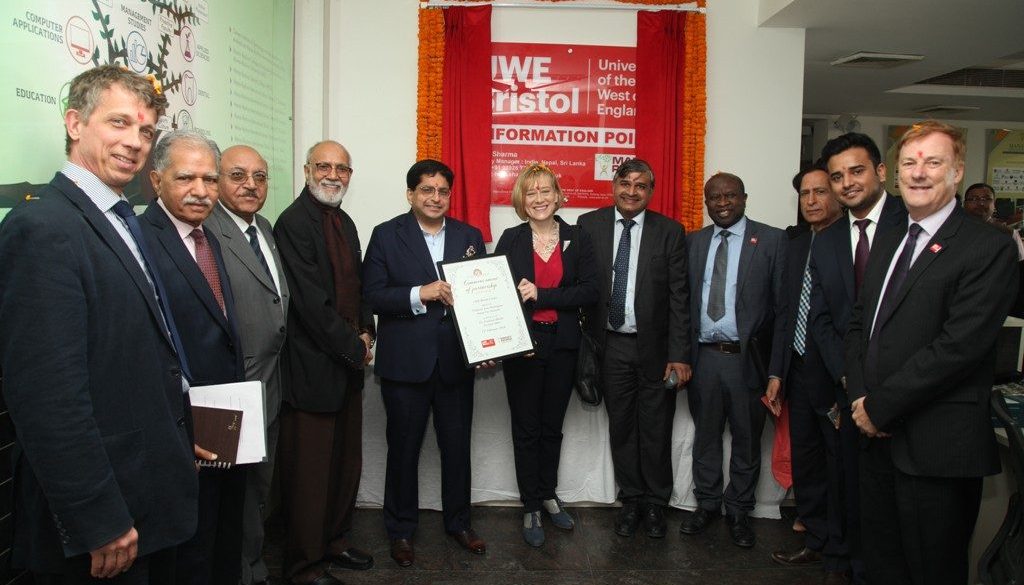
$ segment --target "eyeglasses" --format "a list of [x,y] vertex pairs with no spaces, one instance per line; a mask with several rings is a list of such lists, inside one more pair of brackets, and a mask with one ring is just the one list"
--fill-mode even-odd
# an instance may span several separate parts
[[964,197],[964,203],[978,203],[987,204],[992,202],[993,198],[985,196],[979,197],[975,196]]
[[254,183],[258,185],[263,185],[267,183],[269,177],[267,173],[261,171],[257,171],[250,174],[244,171],[239,170],[235,170],[228,173],[227,176],[232,183],[239,184],[244,184],[251,177]]
[[318,172],[325,175],[330,175],[332,171],[335,171],[338,176],[350,176],[353,172],[353,168],[344,164],[333,164],[325,162],[319,163],[310,163],[316,170]]
[[446,199],[450,197],[452,191],[448,188],[437,188],[430,186],[425,185],[417,187],[417,192],[426,197],[431,197],[435,195],[435,193],[440,197]]

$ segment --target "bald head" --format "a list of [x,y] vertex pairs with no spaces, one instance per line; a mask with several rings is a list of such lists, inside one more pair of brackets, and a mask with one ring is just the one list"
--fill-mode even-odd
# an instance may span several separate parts
[[251,224],[256,214],[264,206],[268,192],[269,182],[267,161],[254,148],[244,145],[236,145],[227,149],[221,154],[219,182],[220,202],[230,211]]
[[351,158],[346,148],[336,141],[328,140],[313,145],[307,152],[307,159],[304,170],[307,186],[314,197],[323,204],[331,206],[340,206],[352,175]]

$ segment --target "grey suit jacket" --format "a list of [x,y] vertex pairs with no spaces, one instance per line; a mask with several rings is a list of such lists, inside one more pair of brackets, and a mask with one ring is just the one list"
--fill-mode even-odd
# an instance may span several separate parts
[[252,249],[246,236],[219,203],[204,225],[213,232],[221,243],[225,266],[230,280],[237,313],[236,323],[242,347],[246,380],[260,380],[264,384],[266,420],[267,427],[275,420],[279,412],[283,392],[282,388],[281,355],[285,339],[287,310],[290,296],[282,264],[269,222],[257,213],[256,224],[261,235],[269,243],[277,271],[276,277],[280,288],[280,295]]
[[[736,315],[741,353],[744,357],[744,376],[750,387],[763,389],[767,382],[765,376],[783,377],[787,308],[788,304],[784,289],[784,272],[786,260],[787,238],[784,231],[752,220],[748,216],[746,230],[740,253],[737,282]],[[703,279],[714,226],[710,225],[690,234],[688,240],[691,270],[689,274],[690,296],[692,363],[696,365],[700,325]],[[759,351],[765,370],[763,374],[756,364],[754,351]],[[755,337],[759,347],[751,346]]]
[[[691,352],[687,332],[690,328],[689,297],[687,274],[686,234],[682,225],[660,214],[647,210],[640,243],[635,289],[634,309],[637,323],[637,340],[645,374],[652,379],[662,379],[667,362],[688,363]],[[603,346],[608,324],[608,303],[611,296],[614,235],[614,207],[610,206],[586,213],[578,218],[578,224],[589,236],[594,247],[594,258],[597,266],[599,298],[596,304],[584,308],[587,330]]]

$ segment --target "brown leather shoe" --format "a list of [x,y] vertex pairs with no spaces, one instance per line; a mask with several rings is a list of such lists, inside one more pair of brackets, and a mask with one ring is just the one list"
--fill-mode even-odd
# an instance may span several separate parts
[[788,566],[805,566],[820,563],[822,559],[820,553],[806,547],[804,547],[799,550],[794,552],[778,551],[772,552],[770,556],[771,560],[779,565]]
[[415,556],[412,542],[408,539],[391,539],[390,554],[391,558],[401,567],[407,567],[413,564]]
[[472,528],[468,530],[450,533],[451,537],[461,546],[467,550],[475,554],[481,555],[486,553],[486,542],[478,536]]
[[823,585],[849,585],[852,581],[851,573],[847,571],[827,571],[823,580]]

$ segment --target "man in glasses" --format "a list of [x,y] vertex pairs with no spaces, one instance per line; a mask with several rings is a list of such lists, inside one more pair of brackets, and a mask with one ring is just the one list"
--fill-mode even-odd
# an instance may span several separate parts
[[340,207],[353,172],[349,151],[336,141],[323,141],[308,149],[304,170],[307,186],[278,219],[274,231],[291,294],[288,316],[287,375],[282,407],[280,448],[282,496],[286,521],[284,572],[291,583],[340,584],[328,571],[332,566],[360,570],[373,566],[372,556],[352,546],[348,538],[361,474],[362,398],[365,365],[372,359],[374,328],[370,310],[362,303],[360,285],[361,254],[356,225]]
[[367,247],[363,289],[367,302],[378,315],[381,340],[374,372],[381,377],[382,395],[387,414],[387,466],[384,501],[384,521],[391,544],[390,555],[400,567],[414,563],[413,537],[418,523],[418,462],[426,424],[432,411],[441,456],[443,526],[459,545],[475,554],[485,554],[486,546],[470,526],[470,445],[473,405],[474,370],[466,368],[449,305],[453,302],[451,287],[438,276],[436,263],[485,253],[481,231],[445,215],[449,208],[454,173],[444,164],[430,159],[415,163],[407,173],[407,198],[412,210],[376,226]]
[[245,379],[263,381],[266,419],[267,461],[249,467],[244,504],[242,531],[242,584],[251,585],[268,581],[268,570],[262,558],[264,536],[263,515],[271,485],[279,427],[278,420],[282,389],[280,359],[284,344],[289,293],[277,247],[273,238],[271,225],[259,212],[265,204],[268,192],[267,163],[258,151],[248,146],[238,145],[226,149],[222,154],[219,169],[219,200],[205,224],[219,240],[237,311],[236,322],[245,359]]
[[966,212],[1010,232],[1018,251],[1018,260],[1024,260],[1024,246],[1018,230],[1009,228],[1000,221],[994,218],[995,210],[995,196],[994,189],[986,183],[974,183],[965,191],[963,208]]

